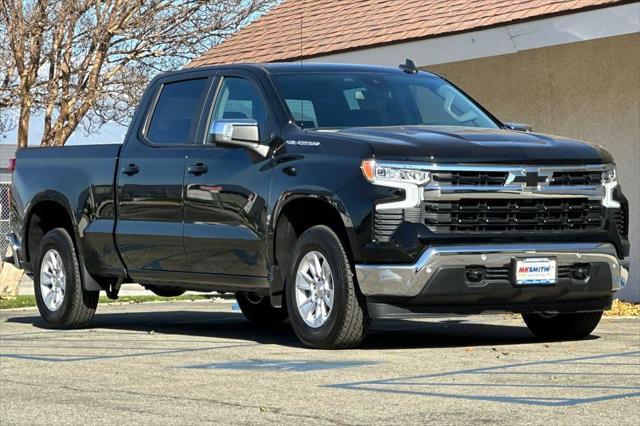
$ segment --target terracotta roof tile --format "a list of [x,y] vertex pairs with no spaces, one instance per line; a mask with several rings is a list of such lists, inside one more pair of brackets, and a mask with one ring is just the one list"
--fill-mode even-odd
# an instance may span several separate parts
[[189,66],[238,62],[264,62],[294,60],[303,57],[307,58],[352,49],[356,49],[413,39],[423,38],[505,24],[517,21],[613,4],[621,0],[296,0],[285,0],[280,4],[251,24],[239,31],[192,62]]

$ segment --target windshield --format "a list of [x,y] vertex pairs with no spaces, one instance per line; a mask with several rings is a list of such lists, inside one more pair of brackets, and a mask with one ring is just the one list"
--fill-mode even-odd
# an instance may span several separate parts
[[273,74],[273,80],[276,88],[294,120],[303,128],[332,128],[415,125],[431,125],[497,128],[497,124],[461,92],[440,78],[426,75],[389,74],[361,72],[347,73],[338,72],[332,73],[309,73]]

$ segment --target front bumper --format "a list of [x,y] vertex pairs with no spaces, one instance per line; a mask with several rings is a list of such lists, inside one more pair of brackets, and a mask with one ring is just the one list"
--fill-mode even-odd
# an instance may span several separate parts
[[[434,246],[425,250],[414,264],[386,265],[356,264],[356,274],[362,293],[369,298],[384,300],[393,300],[409,304],[468,305],[478,304],[495,305],[558,302],[572,302],[600,298],[610,298],[612,293],[624,287],[628,279],[629,261],[618,258],[615,247],[608,243],[536,243],[532,244],[503,244]],[[502,269],[509,268],[513,258],[523,256],[556,257],[558,267],[570,268],[574,265],[590,265],[590,275],[585,279],[581,280],[571,276],[560,278],[556,285],[543,287],[516,287],[508,277],[492,278],[486,275],[481,281],[467,279],[468,269],[477,267]]]

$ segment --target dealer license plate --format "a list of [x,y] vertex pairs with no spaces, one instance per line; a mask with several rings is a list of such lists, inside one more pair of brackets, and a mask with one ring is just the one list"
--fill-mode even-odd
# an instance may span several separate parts
[[514,271],[515,273],[515,284],[520,286],[535,285],[555,285],[557,278],[557,263],[555,258],[543,257],[538,257],[536,258],[523,258],[515,259]]

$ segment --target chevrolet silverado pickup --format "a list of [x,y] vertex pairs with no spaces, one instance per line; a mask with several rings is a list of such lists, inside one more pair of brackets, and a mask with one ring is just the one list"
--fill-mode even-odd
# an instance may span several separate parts
[[601,147],[575,140],[532,132],[528,126],[501,122],[452,83],[437,75],[416,69],[409,63],[398,68],[328,64],[247,64],[187,69],[155,77],[142,97],[123,144],[20,149],[15,158],[10,206],[12,232],[9,236],[13,262],[33,275],[38,309],[48,326],[60,328],[86,327],[95,313],[100,290],[115,299],[122,283],[137,283],[164,297],[188,291],[235,292],[240,309],[250,321],[261,323],[289,320],[299,339],[309,347],[340,348],[357,346],[366,335],[371,319],[440,313],[461,314],[501,311],[520,313],[533,334],[543,339],[581,338],[593,332],[615,292],[626,284],[629,266],[628,203],[619,186],[613,157]]

